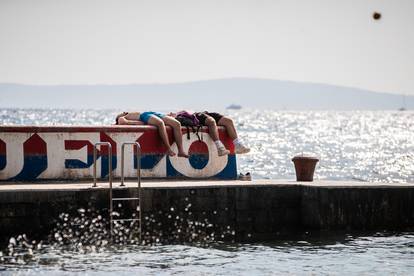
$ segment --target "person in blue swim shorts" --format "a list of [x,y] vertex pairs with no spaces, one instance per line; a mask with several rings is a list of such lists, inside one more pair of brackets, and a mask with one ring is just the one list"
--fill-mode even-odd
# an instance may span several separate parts
[[164,144],[167,148],[167,152],[169,156],[174,156],[176,155],[170,146],[166,129],[166,125],[172,127],[174,135],[175,140],[177,144],[178,150],[178,156],[188,158],[188,154],[184,151],[182,141],[181,125],[179,121],[172,117],[158,112],[148,111],[150,112],[124,112],[116,116],[116,124],[121,125],[144,125],[144,124],[156,126],[158,129],[159,134]]

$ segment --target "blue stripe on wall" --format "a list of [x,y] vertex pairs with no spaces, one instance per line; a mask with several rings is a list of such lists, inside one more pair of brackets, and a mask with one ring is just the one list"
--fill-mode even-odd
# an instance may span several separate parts
[[0,155],[0,170],[3,170],[6,166],[6,156],[4,155]]
[[208,154],[193,154],[189,156],[189,161],[192,167],[196,169],[202,169],[208,164],[209,156]]
[[[228,155],[228,161],[226,167],[220,172],[216,175],[211,177],[211,178],[224,179],[237,179],[237,172],[236,155]],[[168,157],[167,159],[167,177],[180,178],[188,178],[176,170],[175,170],[170,161]]]
[[[141,168],[144,169],[151,169],[155,167],[161,160],[165,155],[166,154],[153,154],[149,155],[144,154],[141,158]],[[136,155],[134,155],[134,168],[137,168]]]
[[41,173],[47,169],[47,159],[46,155],[42,155],[44,156],[28,156],[24,157],[24,165],[22,170],[19,174],[14,177],[9,179],[15,181],[32,180],[36,179]]

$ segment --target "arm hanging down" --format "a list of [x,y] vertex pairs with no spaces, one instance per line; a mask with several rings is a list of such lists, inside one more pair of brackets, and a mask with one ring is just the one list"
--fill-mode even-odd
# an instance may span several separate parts
[[120,117],[118,120],[118,124],[121,125],[144,125],[145,123],[139,120],[133,120],[127,119],[124,117]]

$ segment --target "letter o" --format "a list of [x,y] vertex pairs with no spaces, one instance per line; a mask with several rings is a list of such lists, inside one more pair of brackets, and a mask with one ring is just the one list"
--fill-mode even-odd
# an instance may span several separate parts
[[[197,169],[193,167],[190,163],[188,158],[176,157],[178,156],[168,157],[174,169],[185,176],[193,178],[202,178],[211,177],[216,175],[222,171],[227,165],[228,161],[228,157],[227,155],[219,157],[216,146],[210,136],[204,133],[203,138],[203,142],[205,142],[208,148],[208,152],[209,156],[207,165],[201,169]],[[184,151],[188,152],[190,147],[193,142],[198,141],[198,137],[193,133],[190,134],[190,139],[187,139],[187,134],[183,134],[183,145]],[[172,146],[173,151],[177,152],[178,148],[175,142]]]

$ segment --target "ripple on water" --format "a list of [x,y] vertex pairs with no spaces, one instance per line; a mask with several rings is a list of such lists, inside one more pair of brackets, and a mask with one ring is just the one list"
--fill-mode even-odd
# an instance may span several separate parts
[[[414,233],[387,234],[379,233],[374,235],[337,237],[325,236],[317,238],[278,241],[262,244],[211,243],[207,246],[181,245],[143,246],[126,244],[120,248],[104,247],[97,250],[81,250],[77,247],[43,246],[34,249],[36,255],[21,256],[16,263],[5,261],[6,256],[0,254],[0,271],[51,274],[66,272],[124,274],[150,274],[219,275],[238,274],[242,275],[283,274],[408,274],[414,272]],[[305,112],[283,111],[241,110],[228,112],[230,116],[235,119],[240,136],[253,148],[250,154],[238,156],[239,169],[243,172],[251,172],[254,178],[294,178],[294,169],[290,160],[295,154],[311,153],[321,158],[314,178],[319,179],[352,180],[390,182],[414,182],[414,112],[372,111],[313,111]],[[0,114],[0,124],[6,125],[111,125],[118,110],[65,110],[43,109],[1,109]],[[73,233],[60,232],[72,237]],[[28,254],[17,250],[16,254]],[[83,240],[80,235],[75,239]]]
[[82,250],[77,246],[59,246],[60,243],[45,245],[33,250],[30,256],[22,257],[22,251],[16,246],[28,242],[26,237],[20,236],[16,239],[12,238],[10,243],[15,246],[13,257],[18,261],[12,261],[0,253],[0,271],[50,274],[51,275],[64,272],[123,274],[146,274],[223,275],[234,274],[238,275],[267,274],[353,274],[375,275],[380,274],[410,274],[414,268],[414,232],[396,233],[357,233],[343,235],[333,232],[325,232],[314,235],[307,233],[296,236],[285,236],[278,240],[268,243],[251,243],[243,244],[223,242],[213,242],[200,246],[185,244],[179,244],[147,246],[136,244],[125,244],[121,246],[111,246],[103,247],[98,250]]
[[414,182],[414,112],[372,111],[349,111],[345,112],[325,111],[292,112],[284,111],[259,111],[236,111],[229,114],[241,123],[238,126],[240,134],[252,147],[252,153],[248,155],[242,155],[238,157],[240,170],[244,172],[248,171],[252,172],[255,178],[294,178],[294,169],[290,160],[295,155],[303,153],[311,153],[321,158],[316,171],[315,179],[352,180],[387,182]]
[[[314,179],[352,180],[407,183],[414,182],[414,112],[382,111],[305,111],[240,110],[228,112],[236,122],[240,135],[252,149],[251,154],[238,156],[239,168],[242,172],[251,172],[254,178],[294,178],[294,169],[290,160],[294,155],[302,153],[312,153],[320,159]],[[115,116],[120,110],[24,109],[2,109],[0,113],[0,122],[4,125],[105,125],[112,124]]]

